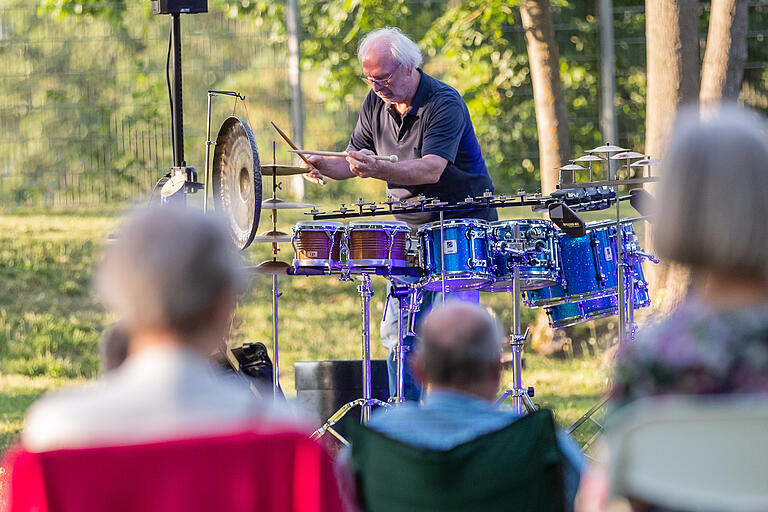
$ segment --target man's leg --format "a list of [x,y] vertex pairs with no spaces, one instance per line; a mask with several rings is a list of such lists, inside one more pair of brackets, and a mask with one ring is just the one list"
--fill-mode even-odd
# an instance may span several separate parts
[[[397,386],[397,363],[395,349],[398,338],[397,330],[398,300],[391,298],[380,327],[382,342],[388,350],[387,366],[388,370],[390,397],[396,396]],[[421,397],[421,386],[413,377],[408,364],[415,345],[415,336],[405,336],[403,342],[406,349],[404,360],[404,396],[406,400],[418,401]],[[442,292],[424,290],[420,310],[416,314],[416,331],[419,331],[422,319],[430,310],[434,306],[442,304]],[[459,300],[470,302],[479,303],[479,290],[466,290],[446,294],[446,300]],[[406,330],[407,320],[407,312],[403,317],[402,325]],[[391,285],[388,281],[387,294],[390,290]]]

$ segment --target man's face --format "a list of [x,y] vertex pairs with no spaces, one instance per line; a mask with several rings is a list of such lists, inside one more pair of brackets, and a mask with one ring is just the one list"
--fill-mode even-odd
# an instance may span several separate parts
[[370,86],[379,97],[386,102],[394,102],[398,103],[406,101],[409,96],[409,82],[407,78],[409,74],[399,63],[395,62],[390,53],[372,48],[365,56],[362,62],[363,74]]

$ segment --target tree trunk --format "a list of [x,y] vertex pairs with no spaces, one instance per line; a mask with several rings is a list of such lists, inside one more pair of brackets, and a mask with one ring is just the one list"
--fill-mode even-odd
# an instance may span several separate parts
[[[694,104],[698,97],[699,82],[698,51],[698,2],[694,0],[646,0],[647,82],[646,147],[645,152],[655,158],[663,157],[672,125],[679,107],[683,104]],[[663,262],[657,265],[646,265],[651,291],[654,296],[654,305],[661,311],[669,311],[681,300],[687,289],[690,281],[690,274],[680,267]],[[652,251],[652,226],[647,223],[646,246]],[[648,190],[653,193],[654,186],[649,185]],[[658,172],[658,167],[652,167],[654,174]]]
[[567,113],[561,85],[559,69],[559,54],[554,35],[549,0],[522,0],[520,7],[522,23],[525,31],[531,76],[533,87],[539,144],[541,187],[542,193],[548,194],[555,190],[558,179],[558,171],[554,169],[566,163],[570,155]]
[[747,57],[746,37],[748,21],[748,0],[712,0],[708,36],[702,67],[702,75],[700,97],[702,105],[717,103],[723,100],[737,100],[740,91],[744,67]]

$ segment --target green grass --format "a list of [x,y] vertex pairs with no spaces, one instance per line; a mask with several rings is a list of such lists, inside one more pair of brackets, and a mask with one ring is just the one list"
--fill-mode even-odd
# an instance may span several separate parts
[[[0,216],[0,331],[0,451],[20,431],[24,411],[42,393],[77,380],[96,377],[98,369],[97,345],[110,318],[92,296],[89,283],[103,242],[118,224],[117,209],[112,208],[106,215],[88,209],[69,214],[64,212],[13,212]],[[361,351],[360,334],[360,301],[355,282],[342,282],[331,276],[279,277],[278,286],[283,295],[279,301],[281,382],[288,395],[295,396],[293,364],[297,360],[359,359]],[[546,357],[527,351],[524,385],[536,387],[536,403],[553,408],[560,425],[568,425],[590,407],[604,391],[607,373],[599,354],[573,359]],[[272,277],[254,276],[238,307],[231,334],[231,343],[237,345],[245,341],[261,341],[272,348]],[[384,308],[385,280],[373,277],[374,295],[371,304],[371,343],[374,358],[383,358],[386,354],[380,343],[378,323]],[[567,333],[576,348],[586,345],[586,339],[606,337],[608,323],[571,328]],[[510,324],[512,303],[508,294],[481,294],[481,300],[494,309],[507,328]],[[250,248],[244,256],[255,264],[270,257],[270,247],[261,245]],[[307,217],[297,212],[281,212],[279,228],[289,232],[292,224]],[[279,259],[289,261],[294,257],[290,244],[283,244]],[[523,309],[523,325],[535,322],[535,312]],[[264,215],[260,231],[268,230]],[[505,372],[504,383],[511,381],[510,372]],[[579,433],[580,440],[591,435]]]

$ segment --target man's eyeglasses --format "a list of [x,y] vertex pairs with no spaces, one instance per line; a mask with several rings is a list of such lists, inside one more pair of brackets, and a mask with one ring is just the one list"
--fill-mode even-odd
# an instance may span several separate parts
[[373,79],[368,77],[364,75],[359,76],[360,79],[371,87],[376,86],[384,88],[389,86],[391,81],[392,77],[397,70],[400,66],[399,64],[386,78],[378,79]]

